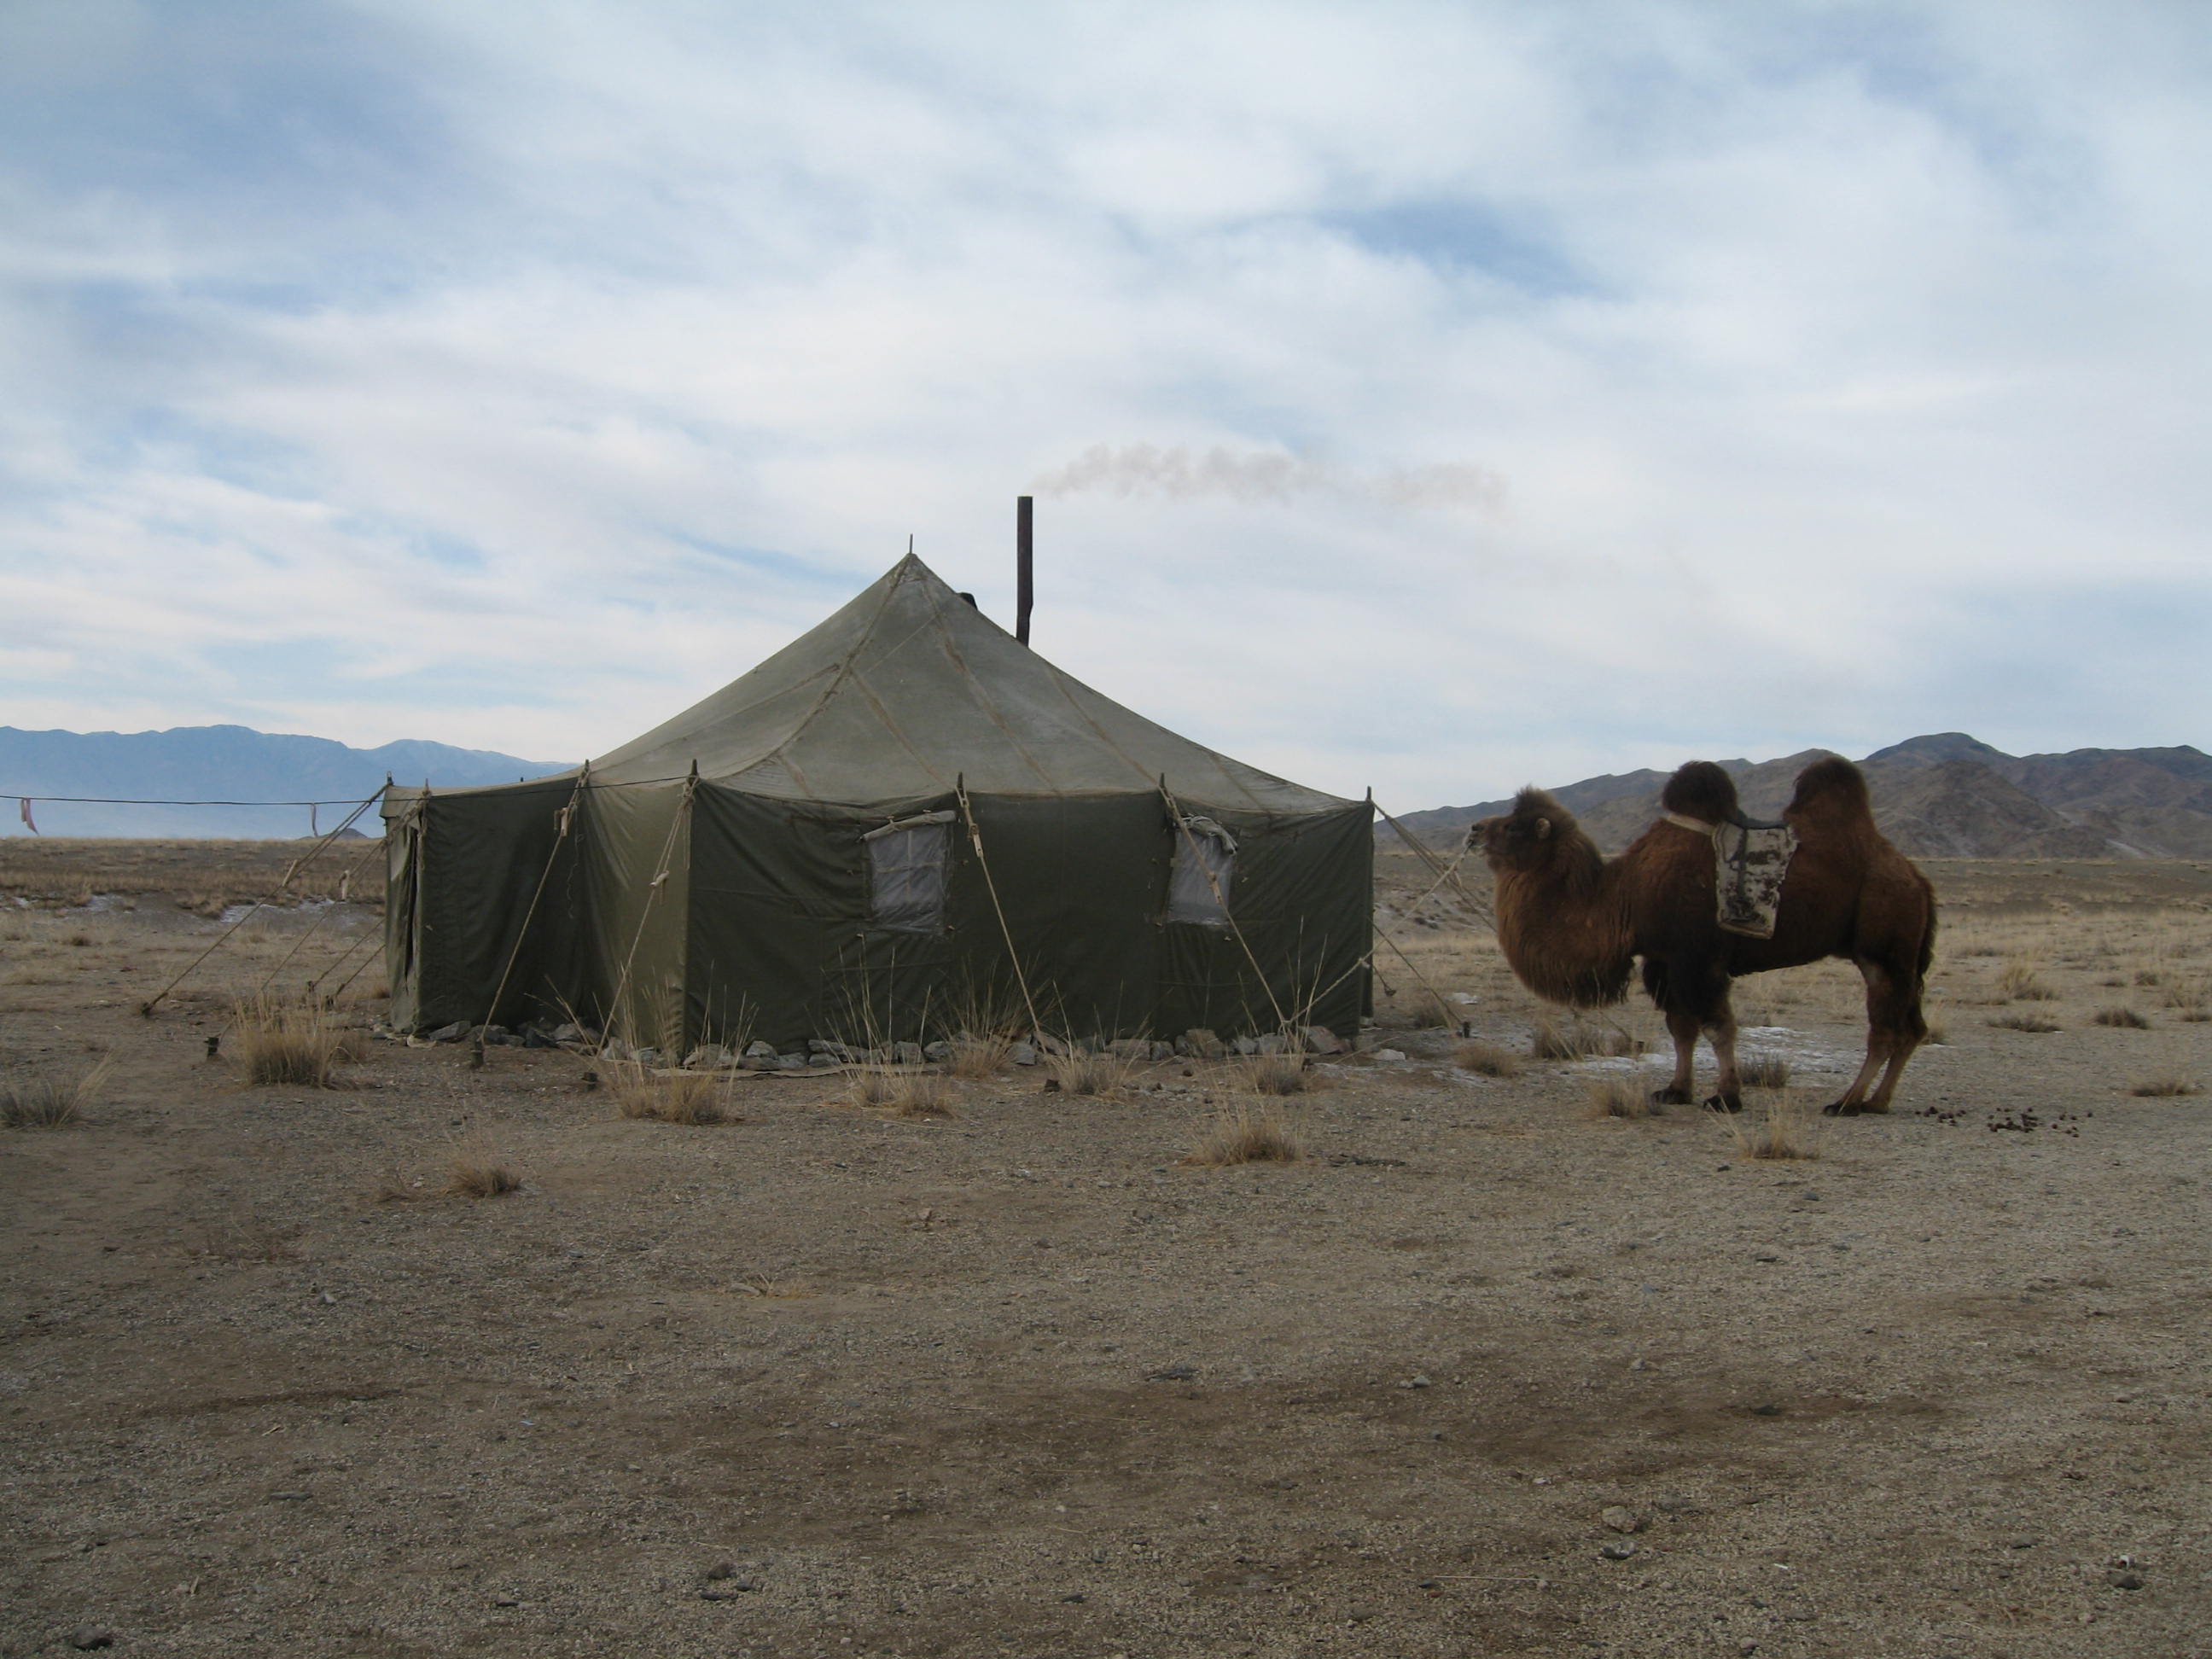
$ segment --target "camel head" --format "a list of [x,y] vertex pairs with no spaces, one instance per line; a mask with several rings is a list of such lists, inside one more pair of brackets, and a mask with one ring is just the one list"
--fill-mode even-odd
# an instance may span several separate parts
[[1553,860],[1561,848],[1578,838],[1578,828],[1572,815],[1547,792],[1530,787],[1520,791],[1509,814],[1479,820],[1469,828],[1468,846],[1480,849],[1493,871],[1530,871]]

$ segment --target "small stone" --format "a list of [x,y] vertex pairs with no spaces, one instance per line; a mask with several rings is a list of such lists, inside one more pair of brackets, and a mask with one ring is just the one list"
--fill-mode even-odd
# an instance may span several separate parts
[[1177,1046],[1189,1055],[1199,1059],[1217,1060],[1224,1058],[1227,1052],[1226,1046],[1212,1030],[1206,1028],[1192,1028],[1184,1033]]
[[1151,1045],[1147,1040],[1133,1038],[1115,1040],[1108,1045],[1108,1053],[1116,1058],[1132,1061],[1149,1060]]
[[805,1063],[806,1069],[833,1069],[842,1064],[834,1054],[827,1052],[815,1051],[808,1055]]
[[1077,1592],[1062,1595],[1060,1599],[1063,1603],[1076,1604],[1085,1603],[1088,1598],[1084,1593]]
[[1158,1381],[1189,1381],[1198,1376],[1198,1368],[1194,1364],[1185,1363],[1172,1364],[1147,1373],[1147,1380]]
[[744,1057],[750,1059],[777,1057],[777,1051],[773,1045],[763,1040],[757,1039],[746,1046],[743,1051]]
[[1765,1417],[1774,1417],[1783,1414],[1783,1408],[1779,1405],[1770,1403],[1762,1403],[1751,1407],[1752,1414]]
[[1626,1506],[1613,1505],[1604,1508],[1600,1517],[1603,1524],[1616,1533],[1634,1534],[1644,1530],[1647,1523],[1645,1518]]
[[1778,1610],[1781,1617],[1785,1621],[1796,1622],[1812,1622],[1816,1617],[1815,1610],[1808,1604],[1802,1603],[1784,1604]]
[[1261,1052],[1258,1040],[1248,1035],[1236,1038],[1232,1046],[1237,1054],[1245,1056],[1252,1056]]
[[285,1490],[271,1492],[271,1499],[276,1501],[307,1501],[311,1495],[307,1492],[300,1490]]
[[2106,1572],[2106,1582],[2110,1587],[2130,1591],[2142,1589],[2145,1580],[2133,1570],[2114,1569]]
[[71,1648],[80,1650],[92,1650],[112,1646],[117,1639],[115,1632],[107,1627],[87,1624],[70,1631],[66,1639]]
[[684,1064],[687,1069],[716,1069],[732,1064],[732,1056],[726,1046],[717,1043],[705,1043],[695,1047],[685,1057]]
[[1390,1047],[1372,1050],[1373,1059],[1383,1061],[1405,1061],[1408,1057],[1403,1051]]
[[1603,1559],[1616,1561],[1627,1560],[1638,1553],[1639,1546],[1632,1540],[1621,1539],[1607,1542],[1601,1546],[1599,1553]]
[[1403,1388],[1408,1389],[1425,1389],[1433,1386],[1431,1379],[1424,1374],[1418,1374],[1400,1384]]
[[565,1022],[555,1027],[550,1033],[551,1040],[557,1044],[586,1040],[587,1034],[584,1027],[574,1022]]
[[1039,1063],[1040,1055],[1038,1048],[1030,1043],[1018,1042],[1012,1044],[1009,1050],[1009,1058],[1016,1066],[1034,1066]]
[[953,1052],[951,1043],[944,1040],[937,1040],[924,1045],[922,1052],[926,1060],[931,1063],[941,1064],[951,1060]]
[[525,1029],[523,1035],[523,1046],[529,1049],[538,1050],[555,1048],[561,1046],[554,1037],[538,1027],[532,1026]]
[[1343,1040],[1324,1025],[1310,1025],[1304,1028],[1302,1034],[1306,1048],[1310,1052],[1320,1054],[1334,1054],[1344,1052],[1346,1046]]
[[1273,1055],[1283,1053],[1288,1045],[1284,1036],[1277,1032],[1269,1032],[1261,1035],[1256,1040],[1257,1052],[1262,1055]]
[[1759,1251],[1753,1253],[1753,1260],[1758,1262],[1772,1264],[1780,1261],[1781,1258],[1778,1254],[1770,1251]]
[[465,1022],[454,1022],[426,1034],[426,1041],[435,1043],[459,1042],[467,1035],[470,1028]]
[[809,1063],[808,1056],[799,1052],[789,1052],[777,1055],[778,1069],[791,1071],[806,1070]]
[[514,1607],[520,1605],[519,1598],[512,1595],[499,1595],[492,1598],[491,1605],[496,1607]]
[[904,1066],[919,1066],[924,1063],[925,1053],[922,1045],[908,1041],[895,1042],[891,1046],[891,1058],[894,1064]]
[[709,1567],[703,1576],[708,1582],[719,1582],[729,1579],[735,1576],[736,1567],[734,1562],[724,1561]]
[[1376,1608],[1363,1604],[1354,1604],[1347,1609],[1346,1616],[1351,1622],[1357,1624],[1369,1622],[1376,1616]]
[[1176,1057],[1176,1048],[1172,1043],[1156,1041],[1149,1044],[1148,1057],[1151,1061],[1157,1062],[1170,1060]]

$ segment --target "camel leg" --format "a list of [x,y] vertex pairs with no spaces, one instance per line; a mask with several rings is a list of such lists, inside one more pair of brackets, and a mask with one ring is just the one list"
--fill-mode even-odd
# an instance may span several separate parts
[[1737,1072],[1736,1040],[1738,1030],[1729,996],[1723,991],[1717,1013],[1705,1022],[1705,1029],[1715,1050],[1718,1070],[1715,1094],[1705,1102],[1706,1109],[1741,1112],[1743,1106]]
[[[1825,1109],[1832,1115],[1887,1113],[1893,1096],[1907,1060],[1926,1033],[1918,1003],[1918,987],[1902,981],[1879,963],[1862,959],[1857,963],[1867,987],[1868,1039],[1862,1068],[1841,1097]],[[1869,1091],[1878,1073],[1881,1073],[1880,1085]]]
[[1694,1053],[1701,1023],[1694,1013],[1669,1008],[1663,1011],[1666,1024],[1674,1048],[1674,1070],[1668,1085],[1651,1095],[1653,1104],[1688,1104],[1693,1097]]

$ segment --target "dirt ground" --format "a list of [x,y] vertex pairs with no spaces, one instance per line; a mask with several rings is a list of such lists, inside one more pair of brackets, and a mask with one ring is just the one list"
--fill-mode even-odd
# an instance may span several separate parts
[[[368,1044],[333,1090],[252,1086],[206,1046],[239,996],[308,976],[376,924],[344,904],[252,921],[149,1020],[137,1006],[215,939],[211,877],[107,908],[98,843],[0,912],[0,1083],[112,1066],[76,1125],[0,1133],[0,1655],[267,1650],[355,1655],[1316,1656],[1340,1655],[2190,1656],[2212,1654],[2206,1195],[2212,1095],[2132,1091],[2212,1083],[2212,874],[2204,865],[1933,865],[1947,906],[1930,1046],[1887,1117],[1796,1123],[1817,1157],[1758,1161],[1715,1116],[1593,1117],[1590,1091],[1656,1058],[1526,1059],[1541,1011],[1511,985],[1483,931],[1407,856],[1384,860],[1382,1028],[1370,1040],[1407,1055],[1323,1060],[1291,1109],[1309,1161],[1206,1169],[1179,1162],[1243,1085],[1227,1065],[1159,1064],[1105,1099],[1048,1092],[1032,1069],[955,1085],[954,1117],[907,1120],[844,1104],[841,1080],[745,1076],[730,1085],[743,1121],[696,1127],[621,1119],[570,1053]],[[1859,1048],[1855,981],[1834,964],[1744,983],[1747,1049],[1789,1066],[1785,1109],[1840,1088]],[[478,1200],[444,1191],[456,1156],[519,1170],[520,1192]],[[1517,1075],[1488,1076],[1471,1038],[1519,1054]],[[361,1023],[380,1006],[374,969],[347,993]],[[1467,1035],[1425,1023],[1431,989]],[[1641,1007],[1618,1030],[1656,1036]]]

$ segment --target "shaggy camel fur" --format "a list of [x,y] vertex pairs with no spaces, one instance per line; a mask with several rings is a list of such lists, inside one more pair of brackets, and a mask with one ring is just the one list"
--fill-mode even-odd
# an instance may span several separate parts
[[[1654,1100],[1680,1104],[1692,1098],[1692,1053],[1701,1029],[1711,1040],[1720,1071],[1710,1106],[1741,1109],[1729,985],[1735,977],[1838,957],[1852,961],[1865,979],[1869,1033],[1864,1065],[1829,1113],[1887,1112],[1908,1059],[1927,1034],[1920,1002],[1936,933],[1935,896],[1928,880],[1875,830],[1865,777],[1851,763],[1830,757],[1805,769],[1784,817],[1800,841],[1782,887],[1775,936],[1768,940],[1721,930],[1717,921],[1717,857],[1711,835],[1662,818],[1617,859],[1607,861],[1559,801],[1540,789],[1523,789],[1510,814],[1478,822],[1468,833],[1495,874],[1498,939],[1518,978],[1539,996],[1583,1008],[1612,1004],[1624,996],[1635,957],[1641,957],[1643,984],[1663,1015],[1676,1052],[1674,1078]],[[1738,816],[1735,784],[1719,765],[1693,761],[1674,774],[1662,797],[1666,811],[1713,824]]]

